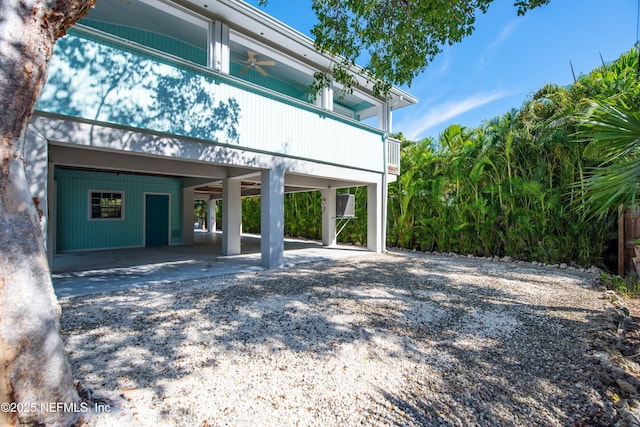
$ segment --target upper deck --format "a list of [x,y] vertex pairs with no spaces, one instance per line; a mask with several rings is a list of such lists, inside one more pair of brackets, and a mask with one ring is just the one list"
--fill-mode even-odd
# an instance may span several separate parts
[[[308,92],[316,69],[281,46],[280,50],[232,27],[222,20],[172,3],[150,0],[132,3],[104,0],[73,30],[57,42],[51,64],[49,79],[36,108],[39,112],[72,117],[88,122],[104,123],[157,133],[175,135],[250,150],[383,173],[387,159],[396,159],[392,152],[385,153],[385,114],[390,112],[389,104],[358,88],[345,94],[337,85],[311,97]],[[238,6],[243,2],[226,2]]]

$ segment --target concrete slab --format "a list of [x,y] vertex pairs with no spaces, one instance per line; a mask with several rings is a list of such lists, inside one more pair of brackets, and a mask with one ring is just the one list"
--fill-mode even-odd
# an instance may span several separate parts
[[[58,298],[112,292],[138,286],[144,286],[223,275],[262,270],[259,236],[243,234],[241,242],[241,255],[221,256],[222,233],[204,233],[196,232],[195,245],[181,246],[148,247],[95,251],[77,252],[54,255],[52,279],[55,292]],[[295,239],[285,239],[285,267],[292,267],[299,264],[369,254],[365,248],[349,246],[323,247],[320,242]]]

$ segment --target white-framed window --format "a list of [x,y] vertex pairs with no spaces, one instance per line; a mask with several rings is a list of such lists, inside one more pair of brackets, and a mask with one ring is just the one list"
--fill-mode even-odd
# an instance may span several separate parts
[[125,196],[124,191],[100,190],[89,190],[89,220],[124,220]]

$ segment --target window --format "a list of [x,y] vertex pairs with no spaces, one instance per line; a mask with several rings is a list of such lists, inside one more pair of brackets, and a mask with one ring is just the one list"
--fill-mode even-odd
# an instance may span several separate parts
[[94,220],[107,219],[124,219],[124,192],[104,191],[90,191],[90,219]]

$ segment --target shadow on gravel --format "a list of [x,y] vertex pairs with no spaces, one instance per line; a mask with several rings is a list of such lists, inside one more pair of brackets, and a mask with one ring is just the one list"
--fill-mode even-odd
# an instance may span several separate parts
[[[370,356],[415,361],[411,372],[407,372],[407,389],[397,393],[382,389],[377,404],[391,411],[372,410],[362,422],[378,420],[393,425],[571,425],[589,422],[607,424],[607,419],[593,404],[597,388],[591,374],[597,367],[588,356],[588,330],[599,326],[601,310],[587,306],[572,307],[566,288],[559,298],[544,293],[553,277],[575,278],[575,286],[589,281],[585,274],[476,260],[427,257],[422,258],[385,256],[350,265],[348,260],[299,266],[294,269],[266,272],[246,277],[229,276],[210,286],[203,280],[62,301],[62,324],[74,376],[107,389],[151,388],[159,397],[163,391],[158,382],[182,378],[199,370],[213,368],[230,353],[265,349],[274,354],[285,349],[319,359],[332,356],[338,347],[350,343],[370,343]],[[534,279],[525,287],[516,284],[527,274]],[[461,273],[473,278],[467,284],[456,279]],[[378,346],[376,340],[384,340],[390,346]]]

